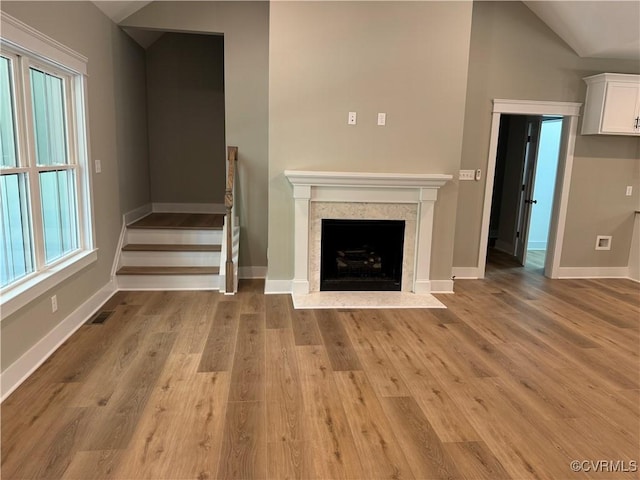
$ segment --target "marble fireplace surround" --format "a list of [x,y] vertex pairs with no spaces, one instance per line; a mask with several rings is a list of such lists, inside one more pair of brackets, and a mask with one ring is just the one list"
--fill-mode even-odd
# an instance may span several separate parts
[[453,178],[450,174],[373,173],[287,170],[283,172],[293,186],[294,210],[294,277],[291,290],[295,296],[318,292],[320,273],[320,226],[322,218],[405,220],[405,235],[401,291],[422,294],[431,293],[430,267],[434,206],[439,188]]

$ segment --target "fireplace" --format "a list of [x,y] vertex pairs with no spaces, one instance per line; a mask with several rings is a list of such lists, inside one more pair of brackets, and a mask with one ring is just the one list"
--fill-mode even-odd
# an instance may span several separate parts
[[[399,261],[400,288],[397,288],[396,269],[386,277],[398,292],[389,291],[384,295],[413,293],[424,294],[431,292],[430,270],[431,246],[434,210],[438,189],[453,177],[445,174],[332,172],[288,170],[284,173],[293,187],[295,223],[294,234],[294,277],[291,282],[291,290],[294,296],[294,305],[303,295],[316,294],[335,296],[341,290],[350,294],[355,294],[344,287],[322,292],[328,288],[321,286],[321,277],[325,277],[327,267],[322,267],[322,224],[326,220],[369,221],[397,221],[404,224],[402,245]],[[336,255],[340,256],[339,250],[350,257],[344,272],[347,277],[357,275],[361,281],[365,276],[365,271],[355,272],[356,263],[367,260],[364,250],[372,250],[368,240],[338,247],[334,246],[328,261],[338,265]],[[375,244],[372,257],[374,266],[378,257],[382,257],[379,247]],[[369,272],[377,267],[367,267]],[[360,294],[371,296],[367,291]]]
[[402,220],[378,220],[322,219],[321,240],[320,291],[401,291],[405,224]]

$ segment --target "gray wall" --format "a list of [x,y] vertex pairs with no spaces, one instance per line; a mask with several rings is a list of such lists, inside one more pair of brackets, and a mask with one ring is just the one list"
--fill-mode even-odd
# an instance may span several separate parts
[[[272,2],[270,15],[269,116],[269,280],[287,280],[293,278],[293,212],[292,189],[283,173],[285,169],[374,172],[456,173],[459,168],[471,22],[471,2]],[[439,191],[436,204],[431,279],[450,279],[457,191],[457,182],[450,182]],[[376,112],[387,112],[387,126],[376,127]],[[347,126],[348,111],[358,112],[358,125]]]
[[118,165],[118,182],[120,201],[120,212],[125,213],[151,202],[149,179],[150,178],[147,123],[145,51],[127,35],[116,28],[113,35],[113,57],[116,136],[116,142]]
[[[461,168],[486,170],[493,98],[578,102],[584,102],[586,87],[581,78],[589,75],[605,72],[640,73],[640,62],[580,58],[521,2],[474,2],[466,109]],[[626,266],[633,224],[633,206],[638,204],[640,139],[625,137],[590,137],[578,135],[576,144],[561,266]],[[459,267],[477,267],[485,180],[478,182],[461,182],[459,192],[453,265]],[[612,252],[595,252],[595,234],[614,234]],[[624,197],[625,185],[634,185],[634,196]]]
[[[108,283],[119,236],[123,211],[148,203],[148,181],[145,177],[146,153],[146,126],[144,104],[138,100],[145,84],[143,51],[90,2],[10,2],[2,1],[0,8],[5,12],[80,53],[88,58],[88,115],[90,146],[90,158],[102,160],[102,174],[93,174],[93,201],[98,261],[94,263],[12,315],[1,320],[1,362],[3,370],[14,362],[91,296]],[[55,293],[58,298],[58,311],[51,314],[50,297]],[[120,177],[129,177],[131,182],[120,184]]]
[[224,40],[222,36],[166,33],[147,49],[147,95],[151,192],[152,201],[164,203],[224,203],[226,149],[224,125],[225,110],[224,101]]
[[[561,266],[572,267],[624,267],[628,265],[635,216],[634,212],[640,202],[640,139],[628,137],[583,136],[577,139],[574,160],[574,164],[567,215],[567,227],[565,233],[561,262]],[[611,251],[595,251],[596,235],[613,235]],[[633,185],[633,196],[625,196],[626,185]]]
[[238,179],[238,204],[241,227],[240,266],[266,266],[267,228],[268,126],[269,18],[269,2],[179,2],[163,1],[152,3],[123,21],[124,26],[194,33],[216,33],[224,35],[225,81],[225,116],[226,144],[239,146]]

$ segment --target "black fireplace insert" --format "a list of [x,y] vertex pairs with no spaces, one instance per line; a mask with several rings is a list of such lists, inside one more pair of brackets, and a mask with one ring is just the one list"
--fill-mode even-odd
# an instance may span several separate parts
[[323,219],[321,237],[321,258],[320,291],[401,291],[401,286],[405,222],[401,220],[349,220]]

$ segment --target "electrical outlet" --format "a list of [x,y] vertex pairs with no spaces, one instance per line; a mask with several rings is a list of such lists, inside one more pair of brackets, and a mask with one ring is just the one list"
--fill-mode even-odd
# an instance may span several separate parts
[[356,125],[357,121],[357,113],[355,112],[349,112],[348,115],[348,125]]
[[626,189],[626,196],[630,196],[632,195],[633,187],[631,186],[627,186]]
[[459,173],[459,180],[474,180],[475,178],[476,171],[474,170],[460,170]]
[[53,295],[51,298],[51,305],[52,313],[57,311],[58,307],[57,299],[57,295]]
[[386,113],[378,113],[377,118],[377,125],[380,126],[385,126],[386,124]]
[[95,171],[97,174],[101,173],[101,160],[96,159],[95,162]]

